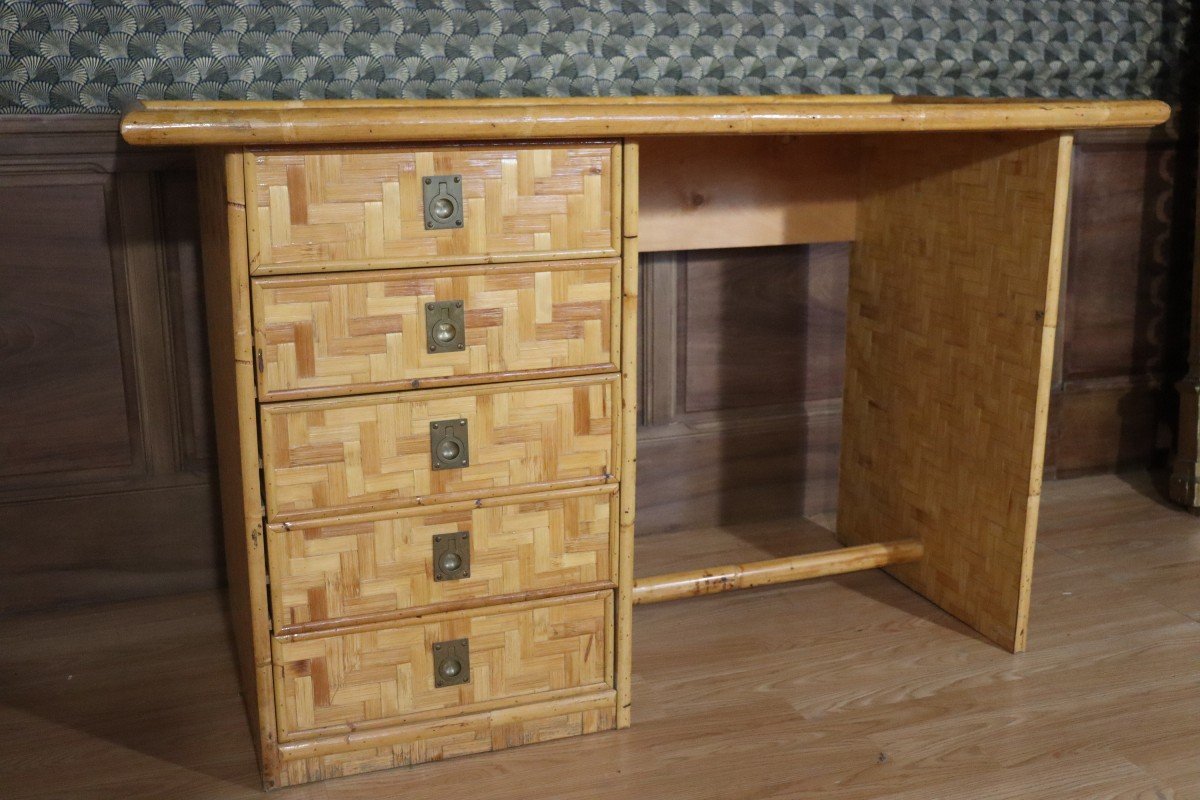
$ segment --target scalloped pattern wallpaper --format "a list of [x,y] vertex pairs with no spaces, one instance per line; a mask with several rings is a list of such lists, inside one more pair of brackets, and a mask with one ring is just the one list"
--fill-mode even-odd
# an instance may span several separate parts
[[0,2],[0,113],[113,112],[135,99],[247,99],[677,94],[874,93],[994,96],[1159,97],[1177,99],[1191,14],[1188,0],[1014,0],[1009,2],[908,0],[646,0],[565,0],[556,4],[523,0],[423,0],[413,3],[354,0],[199,2],[195,0],[73,0],[69,2]]

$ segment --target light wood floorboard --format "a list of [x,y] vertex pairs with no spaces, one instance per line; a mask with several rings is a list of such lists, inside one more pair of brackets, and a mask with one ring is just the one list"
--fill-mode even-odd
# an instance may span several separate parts
[[[423,798],[802,798],[920,800],[1200,798],[1200,520],[1165,504],[1145,474],[1076,479],[1047,484],[1036,567],[1029,653],[1009,656],[879,571],[643,607],[635,613],[634,725],[631,729],[280,791],[276,798],[419,800]],[[219,596],[205,593],[116,605],[0,618],[0,798],[244,798],[261,796]],[[644,574],[832,548],[832,535],[812,521],[659,534],[638,540],[638,573]]]

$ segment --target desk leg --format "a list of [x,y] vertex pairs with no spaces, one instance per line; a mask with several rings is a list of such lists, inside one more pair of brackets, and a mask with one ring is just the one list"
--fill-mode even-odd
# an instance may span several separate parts
[[896,135],[874,138],[864,152],[863,187],[849,289],[846,386],[838,516],[839,538],[847,545],[915,537],[925,545],[922,561],[888,568],[895,577],[1002,646],[1016,652],[1025,648],[1033,556],[1042,474],[1072,139],[1057,133]]
[[621,398],[621,468],[620,479],[616,657],[615,680],[618,728],[628,727],[631,723],[632,636],[633,598],[633,558],[636,474],[636,438],[638,414],[637,366],[638,362],[637,332],[638,328],[638,143],[626,140],[622,155],[622,245]]

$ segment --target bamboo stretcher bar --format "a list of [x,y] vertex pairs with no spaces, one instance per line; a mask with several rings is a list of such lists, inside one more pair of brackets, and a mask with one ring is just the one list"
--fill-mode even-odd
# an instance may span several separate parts
[[913,538],[748,563],[659,575],[636,580],[634,584],[633,601],[635,605],[653,603],[728,591],[803,580],[876,568],[920,560],[924,551],[922,543]]

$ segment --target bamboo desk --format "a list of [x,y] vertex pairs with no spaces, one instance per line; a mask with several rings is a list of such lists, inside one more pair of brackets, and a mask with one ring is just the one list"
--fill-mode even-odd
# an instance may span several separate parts
[[[199,147],[207,299],[231,599],[246,697],[267,788],[629,725],[633,605],[880,566],[1008,651],[1025,646],[1074,129],[1155,126],[1169,114],[1158,102],[976,101],[861,97],[549,99],[451,101],[151,102],[125,116],[122,135],[132,144]],[[852,240],[838,524],[842,550],[633,580],[638,252]]]

